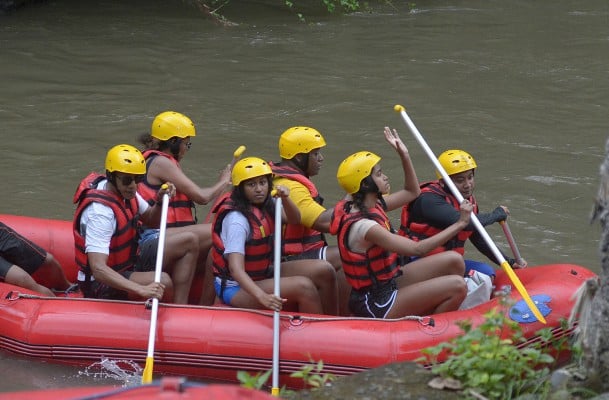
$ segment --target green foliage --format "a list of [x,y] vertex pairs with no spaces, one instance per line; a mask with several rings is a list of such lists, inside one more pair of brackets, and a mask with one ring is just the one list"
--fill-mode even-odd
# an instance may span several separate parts
[[[323,361],[316,362],[312,359],[310,364],[304,365],[300,370],[291,374],[290,377],[295,378],[300,378],[307,387],[319,388],[336,379],[337,378],[333,374],[323,373]],[[242,387],[259,390],[264,388],[273,370],[269,370],[263,373],[259,373],[252,375],[244,371],[238,371],[237,378]],[[294,393],[283,386],[280,390],[280,396],[284,396]]]
[[271,374],[273,370],[269,370],[263,373],[259,373],[252,375],[247,372],[243,371],[237,371],[237,378],[240,383],[242,387],[259,390],[263,388]]
[[313,360],[310,360],[314,363],[303,366],[299,371],[298,371],[291,374],[290,376],[294,378],[298,378],[302,379],[305,384],[309,387],[318,388],[322,387],[336,379],[335,375],[327,373],[322,374],[323,368],[323,361],[321,360],[315,364]]
[[[443,377],[455,379],[461,382],[466,397],[471,398],[477,393],[489,399],[511,399],[523,394],[547,394],[550,384],[544,379],[549,373],[549,366],[556,362],[549,349],[559,352],[568,349],[568,343],[566,338],[554,340],[551,329],[546,328],[536,332],[541,339],[532,345],[520,348],[518,346],[526,341],[518,323],[509,319],[501,309],[508,306],[507,301],[503,300],[500,308],[494,308],[484,315],[485,321],[474,330],[470,321],[458,322],[463,334],[453,340],[422,351],[424,355],[418,362],[425,362],[432,365],[432,371]],[[438,362],[440,355],[447,355],[446,361],[442,363]]]

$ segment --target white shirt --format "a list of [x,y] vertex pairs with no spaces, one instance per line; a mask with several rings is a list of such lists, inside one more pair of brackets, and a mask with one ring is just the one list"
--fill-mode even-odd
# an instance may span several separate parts
[[[105,205],[100,203],[94,202],[85,208],[82,213],[80,221],[80,232],[85,239],[85,253],[93,252],[105,254],[109,255],[110,243],[117,226],[116,218],[111,207]],[[149,208],[149,204],[136,192],[138,207],[137,214],[141,215]],[[103,180],[97,185],[97,189],[104,190],[106,186],[107,180]]]
[[225,217],[222,222],[222,229],[220,235],[221,239],[225,246],[224,257],[231,253],[237,253],[245,255],[245,243],[250,234],[251,230],[248,219],[239,211],[230,211]]

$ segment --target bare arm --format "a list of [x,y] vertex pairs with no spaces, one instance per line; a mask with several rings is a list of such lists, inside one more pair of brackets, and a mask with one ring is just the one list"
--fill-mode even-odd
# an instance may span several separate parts
[[234,280],[238,282],[241,288],[257,300],[259,304],[268,309],[276,310],[280,310],[284,300],[278,298],[272,294],[267,293],[252,280],[245,270],[244,255],[239,253],[230,253],[227,257],[230,273]]
[[365,239],[392,252],[408,256],[416,256],[420,257],[425,255],[459,233],[464,228],[468,225],[472,209],[472,204],[465,200],[461,206],[460,219],[439,233],[435,235],[418,242],[409,239],[392,233],[380,226],[375,226],[369,229],[366,235]]
[[107,265],[108,255],[101,253],[90,252],[88,254],[88,261],[93,275],[96,280],[118,290],[122,290],[135,295],[141,298],[151,298],[155,297],[161,299],[163,294],[163,290],[157,291],[156,288],[160,286],[164,290],[164,285],[160,283],[152,283],[149,285],[144,286],[137,283],[126,278]]
[[289,196],[290,190],[286,186],[278,185],[273,189],[277,191],[277,196],[281,196],[283,208],[282,219],[283,221],[292,224],[300,224],[300,220],[301,216],[298,208]]
[[404,174],[404,180],[403,187],[399,190],[388,195],[384,199],[387,206],[387,210],[390,211],[401,207],[413,200],[420,194],[419,182],[413,165],[409,155],[408,150],[395,129],[391,130],[389,127],[385,127],[384,132],[386,140],[396,151],[400,157]]
[[211,187],[201,187],[194,182],[177,166],[171,161],[164,157],[156,157],[149,167],[147,175],[150,183],[158,185],[164,182],[173,182],[177,190],[184,194],[195,203],[203,205],[208,203],[221,194],[227,187],[230,184],[231,172],[229,164],[224,168],[219,177],[217,182]]

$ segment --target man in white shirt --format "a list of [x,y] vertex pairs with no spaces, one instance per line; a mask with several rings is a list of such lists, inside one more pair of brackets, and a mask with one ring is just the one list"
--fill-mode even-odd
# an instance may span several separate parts
[[[148,226],[159,226],[162,206],[159,200],[151,207],[137,192],[137,184],[146,174],[146,163],[140,151],[129,145],[117,145],[108,152],[105,165],[106,176],[94,173],[89,174],[81,183],[75,194],[74,202],[78,204],[74,220],[74,231],[76,258],[80,268],[78,279],[80,287],[86,297],[117,299],[143,299],[154,298],[186,304],[195,270],[198,251],[198,242],[196,236],[190,232],[168,235],[165,240],[163,271],[160,282],[154,282],[154,275],[158,238],[148,240],[139,248],[137,238],[137,224],[139,219]],[[168,188],[158,190],[157,201],[167,192],[172,195],[176,188],[169,182]]]

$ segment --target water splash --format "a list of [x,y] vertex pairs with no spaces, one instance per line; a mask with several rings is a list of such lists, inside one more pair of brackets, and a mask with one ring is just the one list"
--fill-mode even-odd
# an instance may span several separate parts
[[79,376],[85,376],[103,380],[110,379],[120,382],[124,387],[140,385],[141,381],[141,378],[143,370],[138,364],[131,360],[115,360],[104,358],[99,361],[88,366],[82,371],[77,372]]

